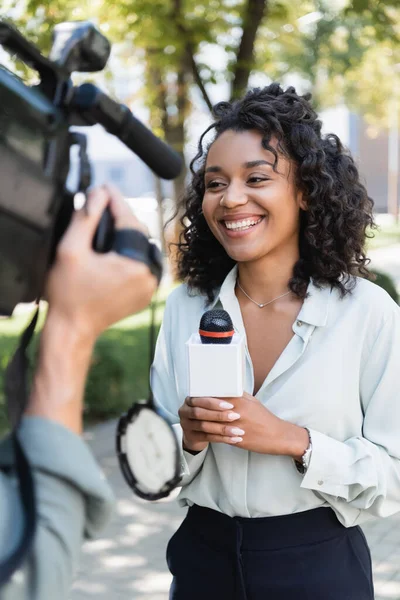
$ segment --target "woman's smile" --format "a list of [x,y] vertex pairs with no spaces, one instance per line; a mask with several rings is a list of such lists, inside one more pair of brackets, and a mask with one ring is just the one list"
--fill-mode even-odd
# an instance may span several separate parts
[[240,238],[253,233],[258,229],[260,224],[265,220],[265,216],[261,215],[255,215],[251,216],[243,215],[238,215],[234,217],[226,217],[218,222],[222,233],[230,238]]

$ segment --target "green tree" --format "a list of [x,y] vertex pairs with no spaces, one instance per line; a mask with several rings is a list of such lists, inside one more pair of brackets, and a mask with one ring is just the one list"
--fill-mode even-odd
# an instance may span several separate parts
[[398,66],[400,66],[400,5],[390,0],[353,0],[340,9],[335,2],[316,2],[315,21],[307,26],[301,17],[298,22],[302,33],[303,58],[298,61],[298,49],[286,43],[282,44],[283,60],[292,72],[298,72],[306,78],[318,104],[324,107],[332,106],[344,100],[348,106],[356,112],[362,114],[367,121],[382,126],[388,126],[393,105],[390,101],[400,88],[400,79]]

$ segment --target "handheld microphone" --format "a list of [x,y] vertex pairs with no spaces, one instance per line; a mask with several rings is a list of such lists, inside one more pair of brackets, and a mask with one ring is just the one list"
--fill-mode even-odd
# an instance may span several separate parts
[[230,315],[225,310],[219,309],[215,309],[204,312],[200,322],[199,333],[202,344],[231,344],[234,332],[233,324]]
[[238,397],[243,395],[245,375],[245,347],[244,338],[235,332],[231,317],[225,310],[213,309],[204,313],[201,319],[198,333],[194,333],[186,343],[188,362],[189,388],[189,397]]

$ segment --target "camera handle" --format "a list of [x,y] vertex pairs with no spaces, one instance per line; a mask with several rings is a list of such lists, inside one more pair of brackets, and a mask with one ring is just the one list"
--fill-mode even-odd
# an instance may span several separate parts
[[76,132],[69,132],[70,146],[77,145],[79,149],[79,171],[78,186],[77,191],[80,192],[85,193],[91,184],[92,178],[92,172],[90,163],[89,158],[87,152],[87,136],[84,134]]

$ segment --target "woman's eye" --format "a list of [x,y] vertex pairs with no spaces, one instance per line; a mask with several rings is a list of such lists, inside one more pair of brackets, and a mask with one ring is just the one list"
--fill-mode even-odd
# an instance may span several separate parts
[[211,181],[206,184],[206,188],[208,189],[212,188],[216,188],[220,186],[221,185],[223,185],[222,182],[215,181]]
[[249,184],[250,183],[259,183],[264,181],[268,181],[269,179],[265,177],[257,177],[255,176],[248,179]]

